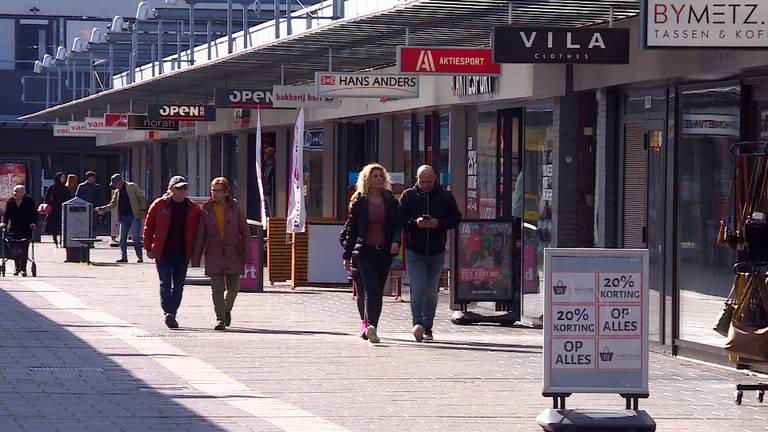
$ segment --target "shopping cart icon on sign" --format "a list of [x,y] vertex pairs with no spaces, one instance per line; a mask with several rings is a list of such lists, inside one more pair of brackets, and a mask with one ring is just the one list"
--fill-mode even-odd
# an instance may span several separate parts
[[611,352],[607,346],[604,346],[602,352],[600,352],[600,360],[604,362],[611,362],[614,354],[615,353]]
[[554,285],[553,286],[553,291],[555,295],[565,295],[566,292],[568,287],[564,283],[562,280],[558,280],[556,284]]

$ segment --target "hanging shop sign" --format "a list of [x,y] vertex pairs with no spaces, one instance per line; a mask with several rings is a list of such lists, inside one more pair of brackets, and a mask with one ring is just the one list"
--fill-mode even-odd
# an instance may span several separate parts
[[149,120],[205,121],[216,121],[216,109],[214,105],[188,105],[162,104],[160,105],[149,105],[147,111],[147,116]]
[[227,108],[231,109],[236,108],[273,108],[273,98],[272,89],[242,89],[216,88],[214,91],[214,103],[216,108]]
[[647,48],[768,48],[768,2],[762,1],[734,2],[725,2],[720,0],[643,0],[641,12],[642,16],[643,46]]
[[151,120],[145,115],[137,115],[129,114],[127,120],[127,129],[140,130],[167,131],[179,131],[179,122],[175,120]]
[[315,72],[316,95],[328,97],[378,97],[417,98],[419,94],[419,83],[418,76],[412,75],[385,74],[339,73],[331,72]]
[[86,126],[86,132],[93,133],[110,133],[113,131],[121,130],[125,130],[126,128],[113,127],[107,126],[104,117],[87,117],[84,119]]
[[544,256],[545,287],[544,324],[545,328],[543,393],[603,393],[648,394],[648,314],[649,294],[646,286],[648,279],[648,251],[643,249],[568,249],[546,248]]
[[684,114],[682,118],[682,134],[687,135],[698,135],[721,136],[740,137],[740,128],[739,117],[734,115],[716,114]]
[[315,96],[315,86],[282,86],[274,85],[272,92],[273,106],[277,108],[338,108],[340,105],[340,99]]
[[492,61],[492,49],[484,48],[436,47],[412,47],[398,46],[397,51],[397,68],[400,73],[410,73],[440,75],[490,75],[497,76],[501,74],[501,65]]
[[306,129],[304,133],[304,150],[322,150],[324,146],[324,130],[321,128],[317,128],[315,129]]
[[493,52],[493,61],[499,63],[570,63],[593,64],[629,64],[629,30],[614,28],[575,28],[498,26],[493,29],[491,36],[491,48]]
[[[53,137],[92,137],[96,135],[94,133],[85,129],[85,122],[69,122],[68,124],[57,124],[53,125]],[[75,125],[70,125],[69,123],[75,123]],[[76,123],[80,123],[79,125]]]
[[114,128],[114,130],[123,130],[127,129],[128,123],[128,114],[112,113],[104,113],[104,119],[105,127]]
[[497,78],[492,76],[468,76],[460,75],[458,76],[453,76],[451,91],[453,96],[466,96],[486,94],[493,94],[496,90],[497,86],[496,82]]

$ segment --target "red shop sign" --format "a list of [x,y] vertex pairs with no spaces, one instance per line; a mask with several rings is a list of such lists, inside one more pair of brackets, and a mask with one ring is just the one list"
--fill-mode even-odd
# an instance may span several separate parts
[[501,65],[492,62],[492,50],[488,48],[456,48],[434,47],[411,47],[399,46],[397,54],[398,71],[402,73],[434,74],[439,75],[491,75],[498,76],[501,72]]

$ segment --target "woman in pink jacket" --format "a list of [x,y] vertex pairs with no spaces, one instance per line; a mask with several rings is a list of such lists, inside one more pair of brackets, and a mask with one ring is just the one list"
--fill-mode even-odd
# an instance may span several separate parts
[[211,198],[203,205],[192,260],[193,267],[199,266],[202,254],[205,253],[205,274],[211,277],[212,296],[217,323],[214,330],[223,330],[231,324],[231,311],[240,286],[240,277],[244,270],[244,265],[252,261],[251,238],[244,213],[235,199],[229,196],[230,185],[225,177],[217,177],[210,184]]

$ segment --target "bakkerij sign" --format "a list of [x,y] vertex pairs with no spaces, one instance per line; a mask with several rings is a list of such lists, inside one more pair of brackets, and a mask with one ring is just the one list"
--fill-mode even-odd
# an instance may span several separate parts
[[648,249],[565,249],[547,248],[544,252],[545,293],[544,298],[544,393],[603,393],[648,394],[648,318],[649,314],[648,269]]
[[168,120],[191,121],[216,121],[216,108],[212,105],[186,105],[164,104],[158,105],[148,105],[147,116],[149,120]]
[[349,97],[353,98],[380,97],[409,98],[417,98],[419,94],[419,81],[417,75],[347,73],[327,72],[315,72],[316,95],[327,97]]
[[175,120],[151,120],[145,115],[137,115],[129,114],[127,117],[127,129],[138,130],[163,131],[179,131],[179,122]]
[[491,75],[498,76],[501,72],[501,65],[492,61],[492,52],[489,48],[433,47],[422,47],[401,46],[397,47],[397,68],[400,73],[410,73],[440,75]]
[[768,48],[768,3],[764,0],[756,0],[741,2],[727,2],[720,0],[643,0],[641,12],[642,17],[643,45],[647,48]]
[[629,30],[614,28],[577,28],[498,26],[493,29],[491,36],[491,48],[493,52],[493,61],[497,63],[569,63],[592,64],[629,64]]
[[337,108],[341,105],[339,99],[315,96],[315,87],[311,86],[283,86],[274,85],[272,92],[272,101],[275,108]]
[[217,108],[227,108],[231,109],[244,108],[273,108],[273,97],[271,89],[242,89],[214,88],[214,103]]

